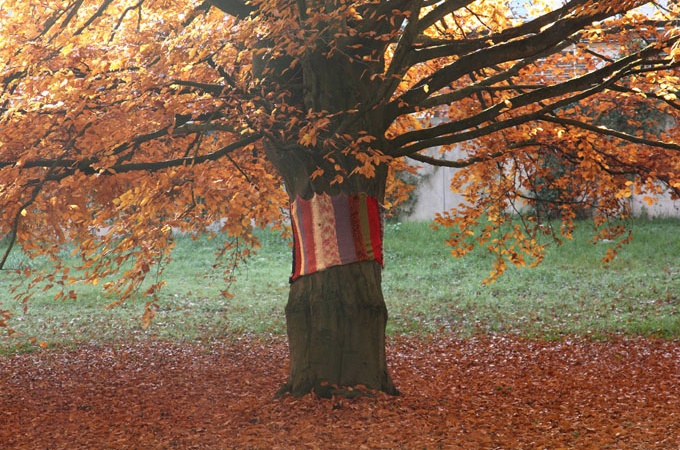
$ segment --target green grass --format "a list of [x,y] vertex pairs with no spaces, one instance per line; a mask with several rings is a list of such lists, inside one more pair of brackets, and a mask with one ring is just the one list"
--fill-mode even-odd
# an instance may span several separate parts
[[[386,245],[388,250],[384,289],[392,315],[391,329],[396,332],[451,332],[463,335],[483,333],[512,333],[530,337],[548,338],[568,334],[591,336],[604,336],[614,333],[654,335],[669,337],[680,336],[679,300],[680,290],[680,238],[677,231],[680,222],[668,219],[633,223],[635,240],[621,250],[613,263],[604,264],[600,261],[609,244],[594,244],[588,241],[592,231],[588,223],[581,224],[573,240],[550,248],[543,263],[535,268],[509,268],[498,281],[487,286],[481,284],[490,272],[493,256],[479,250],[461,259],[449,258],[449,249],[438,244],[446,237],[446,231],[430,232],[419,224],[402,224]],[[415,247],[410,239],[420,242]]]
[[[590,244],[588,223],[581,224],[574,239],[559,247],[551,247],[543,263],[535,268],[511,268],[496,282],[487,286],[481,284],[491,269],[493,256],[481,250],[460,259],[451,258],[448,247],[442,245],[448,233],[444,230],[434,231],[425,223],[393,223],[386,226],[386,262],[383,285],[390,316],[387,332],[414,334],[454,333],[463,337],[483,333],[512,333],[527,337],[549,339],[567,335],[605,337],[615,333],[633,335],[650,335],[672,338],[680,337],[680,237],[677,220],[633,221],[635,241],[623,248],[612,263],[605,265],[600,262],[608,244]],[[149,339],[184,341],[207,341],[228,336],[236,338],[244,334],[285,334],[284,312],[290,269],[290,250],[287,242],[274,233],[261,231],[262,249],[238,271],[238,281],[230,287],[235,298],[222,298],[220,292],[225,286],[220,276],[210,276],[217,244],[214,240],[180,237],[172,261],[163,274],[169,285],[160,293],[160,307],[151,326],[143,331],[140,319],[146,299],[139,298],[111,310],[105,307],[113,300],[104,296],[100,286],[77,285],[78,300],[54,301],[52,292],[37,295],[25,305],[18,304],[7,291],[17,276],[7,271],[0,273],[0,309],[11,309],[14,314],[10,324],[15,331],[13,337],[0,337],[0,354],[32,350],[41,342],[54,346],[69,346],[84,342],[97,343]],[[8,266],[40,265],[44,263],[27,260],[23,254],[13,253]]]

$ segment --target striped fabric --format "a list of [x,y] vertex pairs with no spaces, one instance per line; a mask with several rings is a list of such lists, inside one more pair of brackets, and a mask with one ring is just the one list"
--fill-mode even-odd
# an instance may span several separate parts
[[326,269],[333,266],[348,264],[354,262],[375,260],[383,265],[382,242],[382,221],[380,208],[376,199],[362,193],[353,195],[341,195],[332,197],[326,194],[318,194],[308,200],[298,197],[291,205],[291,217],[293,233],[293,270],[291,282],[302,276]]

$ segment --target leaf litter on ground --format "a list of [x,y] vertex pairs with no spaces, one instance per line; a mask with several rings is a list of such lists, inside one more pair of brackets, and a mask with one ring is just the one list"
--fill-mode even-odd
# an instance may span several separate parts
[[680,341],[615,337],[605,342],[569,337],[558,341],[535,341],[506,336],[491,336],[465,339],[450,337],[431,339],[391,336],[388,350],[390,371],[402,394],[396,398],[378,393],[354,398],[319,399],[314,396],[273,398],[278,387],[286,380],[287,348],[283,337],[238,339],[201,345],[153,341],[111,346],[81,346],[74,349],[50,349],[0,359],[0,440],[3,449],[377,449],[534,449],[538,448],[615,449],[678,449],[680,434]]

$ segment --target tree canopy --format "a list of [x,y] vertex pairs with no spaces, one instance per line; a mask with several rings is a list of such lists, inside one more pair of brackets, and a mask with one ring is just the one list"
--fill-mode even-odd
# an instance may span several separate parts
[[[467,197],[467,203],[437,218],[440,224],[454,227],[450,243],[457,256],[484,244],[499,255],[491,279],[508,263],[523,264],[539,261],[544,243],[539,236],[569,237],[578,208],[590,207],[598,221],[626,215],[630,192],[654,194],[665,188],[680,196],[678,124],[680,105],[678,98],[680,54],[677,3],[632,1],[492,2],[461,0],[211,0],[68,0],[29,2],[6,0],[0,7],[0,234],[6,237],[0,267],[6,269],[7,255],[15,244],[31,255],[45,255],[55,260],[57,272],[33,274],[33,281],[62,287],[57,297],[69,297],[73,274],[59,263],[63,244],[73,242],[82,261],[79,278],[103,285],[119,302],[130,296],[155,266],[161,268],[172,247],[172,230],[201,231],[214,224],[231,237],[219,252],[228,267],[247,255],[256,241],[250,233],[255,226],[285,227],[289,201],[316,193],[367,192],[387,208],[407,197],[409,188],[394,173],[414,169],[406,161],[461,168],[452,185]],[[563,221],[556,229],[545,224],[536,206],[546,203]],[[387,187],[370,187],[370,180],[390,177]],[[601,237],[620,235],[622,230],[609,226]],[[163,284],[159,281],[144,289],[151,297]],[[511,221],[517,212],[524,212],[522,224]],[[543,188],[556,194],[548,198],[537,195]]]

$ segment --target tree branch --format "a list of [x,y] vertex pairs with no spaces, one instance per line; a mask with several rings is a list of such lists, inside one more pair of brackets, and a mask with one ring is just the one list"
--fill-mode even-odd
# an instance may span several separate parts
[[505,152],[497,152],[484,157],[473,157],[465,159],[453,160],[446,160],[435,158],[425,155],[419,153],[415,153],[407,155],[408,158],[434,166],[441,167],[464,168],[483,161],[487,161],[502,156]]
[[[540,109],[540,114],[533,113],[525,116],[532,120],[556,109],[605,89],[607,85],[624,76],[622,71],[627,65],[640,61],[631,56],[614,64],[566,82],[525,93],[509,99],[511,109],[515,109],[567,94],[585,89],[577,94],[555,102]],[[404,148],[410,142],[423,141],[438,136],[455,133],[478,126],[485,122],[492,121],[509,109],[508,103],[498,103],[471,117],[420,130],[404,133],[391,141],[394,146]],[[505,123],[523,123],[520,116],[482,128],[487,129]],[[616,78],[604,79],[616,72]],[[418,150],[425,148],[417,145]]]
[[209,94],[213,96],[220,96],[227,87],[228,86],[217,84],[202,83],[198,82],[181,80],[173,80],[169,85],[174,85],[188,87],[197,89]]
[[[95,169],[91,163],[76,165],[71,172],[79,171],[87,175],[99,174],[102,175],[108,175],[139,171],[155,172],[173,167],[187,166],[199,164],[211,161],[215,161],[229,154],[234,151],[253,143],[262,138],[261,134],[257,133],[230,144],[214,152],[203,155],[179,158],[160,161],[132,163],[114,165],[103,169]],[[63,178],[63,174],[59,174],[59,179]]]
[[236,18],[243,19],[256,11],[256,9],[248,2],[241,0],[207,0],[203,3],[211,4],[227,14]]
[[[419,143],[415,145],[415,141],[424,141],[445,135],[449,135],[478,126],[485,122],[494,120],[510,108],[515,110],[521,107],[538,104],[542,101],[576,92],[576,94],[543,107],[539,110],[540,114],[532,113],[527,115],[528,120],[535,120],[544,115],[570,103],[587,97],[603,90],[630,73],[634,68],[650,62],[644,59],[660,51],[655,45],[651,45],[600,69],[562,83],[524,93],[509,99],[509,104],[499,103],[471,117],[437,126],[405,133],[393,139],[391,143],[397,150],[395,156],[401,156],[427,147]],[[484,130],[490,130],[500,124],[511,123],[518,120],[518,124],[523,122],[520,117],[507,120],[482,128]],[[661,61],[669,67],[673,65],[670,61]],[[409,152],[403,153],[406,148],[412,148]],[[679,40],[680,36],[673,39]]]
[[680,151],[680,143],[655,140],[640,137],[623,132],[607,128],[602,126],[598,126],[574,119],[545,115],[537,120],[549,122],[561,125],[566,125],[575,127],[594,132],[599,134],[618,138],[630,142],[663,149]]
[[449,0],[442,3],[427,14],[421,19],[418,28],[418,33],[421,33],[441,19],[459,9],[470,5],[475,0]]
[[104,0],[97,11],[73,34],[76,36],[80,34],[99,17],[101,16],[108,7],[115,0]]
[[[432,59],[466,53],[482,48],[490,41],[496,44],[510,41],[519,37],[531,35],[539,33],[543,27],[550,24],[567,15],[574,8],[582,5],[589,0],[574,0],[558,9],[547,13],[529,22],[524,23],[516,27],[503,30],[502,32],[479,38],[461,41],[441,40],[432,40],[423,35],[420,42],[424,45],[413,53],[413,63],[424,62]],[[447,12],[446,6],[454,5],[457,1],[452,1],[433,11],[421,20],[421,25],[431,22],[428,27],[444,16],[452,11]],[[427,19],[429,15],[437,12],[441,7],[441,10],[434,21]]]
[[[63,22],[61,23],[60,28],[62,29],[66,28],[71,21],[76,16],[78,11],[84,2],[84,0],[76,0],[73,4],[69,5],[70,10]],[[43,32],[43,34],[48,31],[47,30]]]
[[[499,83],[506,82],[510,83],[511,78],[517,76],[522,69],[534,63],[539,59],[546,56],[545,53],[528,58],[522,59],[506,70],[493,75],[488,76],[473,84],[454,91],[443,94],[432,96],[422,102],[419,106],[422,108],[433,108],[452,103],[479,92],[484,91],[515,90],[528,89],[532,90],[548,87],[545,85],[515,85],[509,84],[507,85],[495,86]],[[569,45],[566,41],[557,49],[561,49]],[[415,108],[407,110],[409,112],[415,112]]]
[[408,58],[414,41],[417,36],[418,24],[418,16],[423,0],[414,0],[409,10],[409,19],[402,35],[398,43],[391,62],[385,76],[385,80],[378,91],[376,98],[378,100],[370,103],[376,104],[379,99],[390,98],[398,86],[403,76],[409,68]]
[[16,242],[20,220],[25,209],[31,205],[35,201],[43,186],[44,180],[34,186],[30,198],[20,206],[15,216],[12,224],[12,228],[9,233],[10,236],[7,248],[6,248],[0,261],[0,270],[3,270],[10,254]]
[[9,240],[8,245],[0,259],[0,270],[4,270],[8,258],[16,242],[20,221],[24,214],[26,214],[25,209],[34,203],[41,191],[47,179],[52,173],[56,166],[57,158],[48,168],[46,176],[40,180],[36,181],[34,185],[29,198],[19,206],[12,223],[12,227],[9,233]]
[[[500,121],[491,122],[488,126],[474,128],[482,123],[491,121],[497,118],[498,114],[486,115],[492,111],[503,112],[497,108],[501,105],[496,105],[473,117],[459,121],[445,124],[423,130],[404,134],[394,139],[392,143],[397,144],[400,138],[407,136],[419,136],[419,139],[414,139],[409,143],[405,143],[390,154],[395,157],[406,156],[427,148],[467,141],[484,136],[529,122],[544,119],[546,115],[604,90],[626,74],[619,71],[618,75],[596,85],[589,83],[592,87],[543,107],[535,112],[513,117]],[[552,86],[546,89],[560,88],[569,83],[574,83],[580,80],[582,81],[595,74],[591,73],[586,76],[556,86]],[[521,96],[530,96],[535,95],[536,91]],[[571,91],[566,90],[562,95]],[[460,132],[467,129],[471,131]]]
[[90,173],[123,173],[137,171],[144,171],[153,172],[173,167],[186,166],[204,163],[205,162],[218,160],[232,152],[255,142],[262,138],[262,135],[258,133],[247,137],[236,142],[230,144],[214,152],[203,155],[173,159],[161,161],[123,164],[109,167],[105,172],[97,171],[91,168],[89,169]]
[[386,108],[386,117],[389,124],[402,113],[406,105],[417,106],[432,94],[445,87],[467,73],[502,63],[543,54],[560,46],[563,41],[590,23],[610,17],[611,13],[596,11],[593,15],[568,17],[557,21],[543,31],[510,41],[501,43],[463,56],[454,62],[433,74],[423,79],[402,95],[391,102]]
[[129,12],[137,9],[141,8],[145,0],[139,0],[136,4],[126,7],[120,15],[116,24],[113,29],[109,38],[109,42],[112,42],[115,36],[123,21]]

